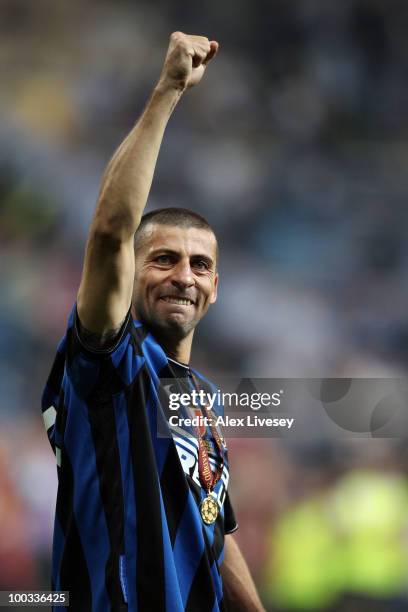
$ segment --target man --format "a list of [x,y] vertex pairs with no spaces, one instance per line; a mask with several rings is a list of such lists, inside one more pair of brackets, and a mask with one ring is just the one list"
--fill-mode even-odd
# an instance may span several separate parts
[[53,567],[53,589],[70,591],[70,608],[78,612],[138,611],[209,612],[226,609],[255,611],[263,609],[232,532],[237,528],[228,493],[228,459],[224,441],[210,419],[209,427],[170,428],[160,380],[169,378],[179,390],[208,388],[210,383],[188,366],[194,330],[217,296],[217,241],[208,223],[198,214],[182,209],[165,209],[142,216],[166,124],[185,90],[199,83],[207,66],[218,52],[218,43],[201,36],[190,36],[177,32],[172,34],[161,76],[140,119],[114,155],[105,172],[97,206],[88,237],[83,273],[76,302],[43,395],[43,415],[49,438],[56,455],[59,481],[54,536]]

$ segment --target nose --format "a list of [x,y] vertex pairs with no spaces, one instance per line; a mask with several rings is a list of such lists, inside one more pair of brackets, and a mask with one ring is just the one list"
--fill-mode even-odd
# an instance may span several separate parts
[[172,270],[171,283],[179,289],[183,289],[191,286],[195,283],[189,260],[180,260],[177,264]]

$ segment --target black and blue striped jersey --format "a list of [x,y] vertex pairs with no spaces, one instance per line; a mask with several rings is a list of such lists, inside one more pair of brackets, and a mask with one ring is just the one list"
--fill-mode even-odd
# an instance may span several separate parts
[[[115,346],[109,350],[90,349],[80,337],[75,306],[69,318],[66,334],[60,343],[42,398],[42,412],[49,439],[56,456],[58,481],[53,548],[52,589],[70,591],[70,608],[78,612],[182,612],[214,612],[224,609],[220,566],[223,560],[224,534],[234,531],[237,526],[227,490],[229,475],[228,456],[226,451],[222,474],[214,489],[220,509],[216,522],[207,526],[200,516],[199,505],[206,495],[200,484],[197,467],[198,449],[197,439],[181,427],[169,428],[167,407],[163,397],[162,379],[183,379],[189,384],[190,368],[169,359],[147,329],[128,315]],[[211,383],[194,370],[194,378],[204,388],[212,388]],[[209,443],[210,464],[215,468],[220,459]]]

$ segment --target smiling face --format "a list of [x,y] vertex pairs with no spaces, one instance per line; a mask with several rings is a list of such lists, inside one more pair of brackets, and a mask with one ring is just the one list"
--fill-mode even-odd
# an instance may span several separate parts
[[145,229],[135,252],[135,260],[136,268],[133,295],[133,304],[137,318],[147,325],[159,337],[172,337],[176,339],[183,339],[192,334],[195,327],[207,311],[210,305],[216,301],[217,293],[218,275],[216,271],[216,253],[217,249],[215,236],[211,231],[192,227],[181,227],[165,225],[152,222]]

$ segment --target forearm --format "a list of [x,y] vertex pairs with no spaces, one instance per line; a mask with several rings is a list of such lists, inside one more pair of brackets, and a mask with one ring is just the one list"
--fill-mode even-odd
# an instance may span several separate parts
[[221,570],[223,582],[224,601],[227,609],[236,612],[264,612],[264,608],[260,600],[254,583],[251,576],[247,565],[237,544],[233,535],[226,535],[225,542],[225,555]]
[[167,86],[159,82],[152,94],[141,117],[129,134],[116,151],[108,165],[104,174],[97,206],[93,223],[93,229],[102,233],[107,233],[122,241],[131,238],[137,229],[148,197],[160,148],[167,123],[176,105],[182,94],[182,90]]

